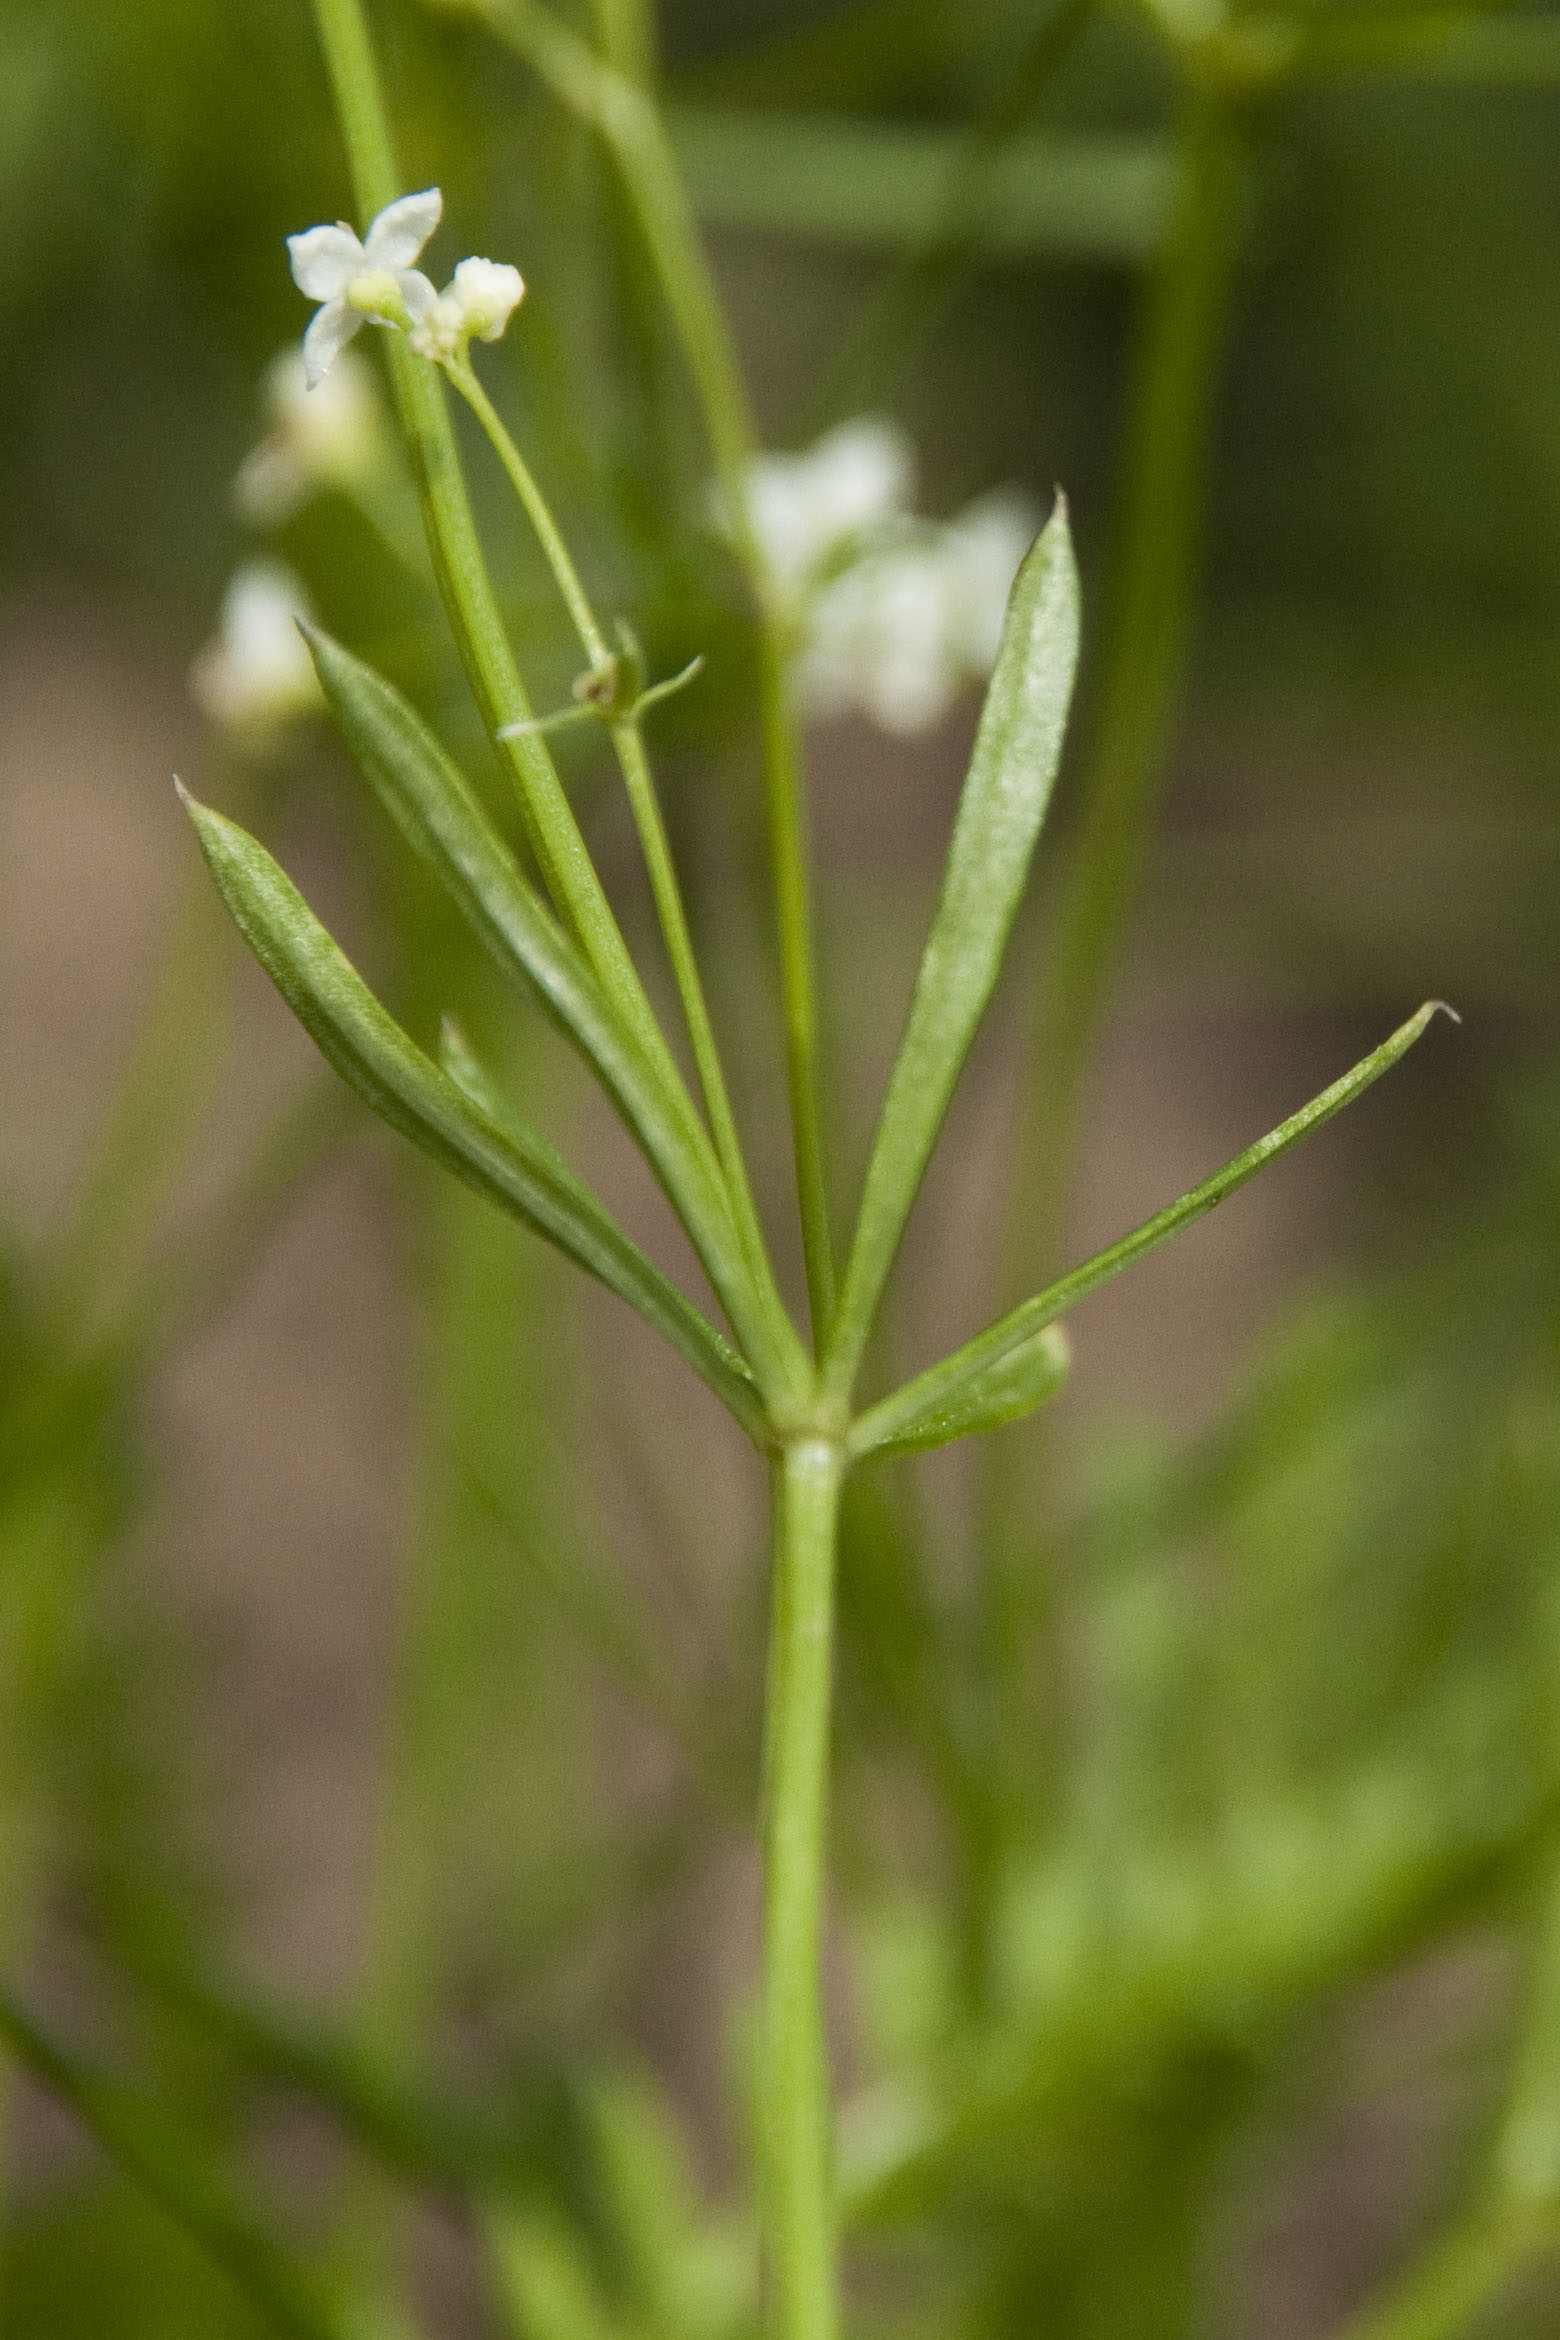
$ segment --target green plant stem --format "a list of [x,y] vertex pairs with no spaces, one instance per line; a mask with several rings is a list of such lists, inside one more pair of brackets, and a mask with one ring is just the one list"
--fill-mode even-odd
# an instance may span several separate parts
[[[532,709],[508,641],[482,553],[437,369],[411,353],[398,333],[385,336],[394,395],[416,471],[434,572],[474,693],[490,733],[529,719]],[[610,1001],[669,1094],[683,1087],[544,743],[532,733],[502,743],[514,770],[530,841],[552,898],[588,957]],[[366,219],[402,193],[361,0],[314,0],[315,15],[341,122],[355,198]]]
[[832,2340],[837,2328],[830,2095],[821,1978],[821,1937],[825,1870],[835,1559],[844,1459],[840,1446],[815,1435],[788,1444],[775,1466],[775,1541],[763,1788],[764,1914],[759,2079],[760,2166],[769,2340]]
[[[716,1152],[749,1266],[761,1291],[771,1333],[794,1367],[796,1345],[772,1273],[697,962],[682,896],[639,722],[631,711],[608,726],[637,829],[710,1120]],[[483,427],[533,527],[591,666],[603,670],[612,655],[575,565],[533,473],[467,361],[448,365],[450,378]]]
[[593,668],[605,667],[611,654],[566,544],[534,476],[482,386],[467,357],[447,359],[443,370],[479,421],[529,519],[577,633]]
[[872,411],[898,391],[918,349],[925,345],[966,273],[978,245],[992,191],[1013,141],[1028,123],[1090,13],[1091,0],[1055,0],[1015,57],[1004,61],[1000,88],[962,141],[947,175],[938,225],[890,264],[826,363],[807,400],[807,414],[814,429],[845,413]]
[[805,818],[795,713],[787,683],[785,622],[770,587],[748,507],[748,470],[758,445],[747,394],[693,214],[658,109],[643,87],[603,62],[586,43],[535,0],[474,0],[483,21],[536,70],[560,101],[597,130],[613,155],[661,284],[698,396],[734,547],[755,601],[760,627],[760,704],[765,796],[784,1001],[788,1078],[802,1238],[815,1336],[821,1342],[833,1310],[835,1271],[827,1199],[819,1090],[819,1032]]

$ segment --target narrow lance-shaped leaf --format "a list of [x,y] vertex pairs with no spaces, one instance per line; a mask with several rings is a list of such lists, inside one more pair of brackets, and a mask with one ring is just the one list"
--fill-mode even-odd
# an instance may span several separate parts
[[1066,1381],[1071,1353],[1063,1327],[1050,1323],[976,1373],[931,1392],[929,1401],[907,1414],[885,1414],[883,1407],[875,1409],[856,1425],[848,1442],[852,1458],[930,1449],[1019,1420],[1060,1392]]
[[693,1305],[649,1262],[562,1161],[514,1117],[503,1134],[389,1016],[270,855],[246,831],[184,796],[212,873],[241,931],[287,1003],[331,1064],[377,1114],[469,1185],[533,1227],[647,1317],[750,1430],[758,1420],[758,1396],[740,1359]]
[[868,1168],[858,1223],[829,1349],[829,1379],[842,1393],[855,1375],[887,1273],[972,1039],[990,998],[1017,910],[1058,767],[1078,648],[1078,588],[1064,502],[1059,499],[1051,520],[1017,574],[953,834],[945,876]]
[[1205,1181],[994,1324],[960,1350],[902,1387],[860,1417],[852,1433],[852,1450],[861,1454],[904,1441],[908,1429],[924,1418],[951,1413],[967,1402],[971,1386],[980,1384],[1083,1298],[1218,1204],[1284,1152],[1347,1106],[1406,1053],[1438,1012],[1455,1015],[1442,1001],[1425,1004],[1380,1046],[1290,1118]]
[[462,775],[412,708],[388,682],[317,629],[305,628],[322,686],[345,739],[376,792],[414,848],[426,859],[499,963],[522,976],[562,1031],[590,1064],[651,1164],[745,1348],[762,1357],[767,1337],[711,1143],[678,1077],[648,1065],[636,1041],[627,1033],[580,954],[523,876]]

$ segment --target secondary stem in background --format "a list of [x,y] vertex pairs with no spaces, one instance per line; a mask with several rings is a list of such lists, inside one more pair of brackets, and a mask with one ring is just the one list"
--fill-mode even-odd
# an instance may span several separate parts
[[613,69],[537,0],[475,0],[484,22],[538,72],[558,98],[602,135],[617,164],[663,291],[698,396],[733,545],[754,597],[760,628],[760,715],[766,807],[784,1002],[788,1080],[801,1231],[815,1338],[823,1339],[833,1308],[835,1272],[826,1190],[819,1082],[819,1027],[805,813],[795,711],[787,680],[783,616],[775,605],[748,511],[748,470],[758,443],[746,389],[690,204],[657,107],[636,81]]
[[816,432],[842,415],[870,411],[897,399],[911,368],[965,282],[997,176],[1013,142],[1030,121],[1090,14],[1090,0],[1055,0],[1002,73],[1000,89],[975,124],[947,178],[943,218],[935,233],[905,252],[887,269],[823,368],[807,397],[803,433]]
[[[707,1109],[716,1152],[748,1261],[781,1350],[796,1347],[776,1292],[673,861],[639,722],[631,709],[608,728],[630,802]],[[447,368],[453,383],[480,421],[533,527],[591,667],[604,674],[612,654],[562,536],[532,472],[469,365],[463,361]]]
[[767,2330],[773,2340],[834,2340],[837,2324],[830,2089],[821,1979],[821,1952],[831,1705],[833,1581],[844,1460],[831,1441],[808,1436],[787,1446],[774,1469],[775,1540],[765,1739],[763,1837],[765,1892],[759,2079],[759,2157],[764,2229]]

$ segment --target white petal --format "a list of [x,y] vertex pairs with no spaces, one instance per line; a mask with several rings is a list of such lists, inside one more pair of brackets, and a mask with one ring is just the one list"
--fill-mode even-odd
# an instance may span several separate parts
[[438,225],[442,212],[442,193],[437,187],[396,200],[384,208],[371,223],[364,245],[366,267],[396,271],[410,267]]
[[762,456],[749,468],[749,509],[754,530],[777,585],[793,592],[855,539],[890,527],[907,516],[913,480],[913,458],[908,438],[896,424],[882,418],[864,417],[846,423],[827,434],[805,453]]
[[396,279],[407,311],[415,322],[425,317],[438,301],[439,297],[430,279],[421,271],[407,268],[396,271]]
[[814,524],[821,538],[833,543],[881,524],[907,511],[913,487],[914,463],[909,439],[899,426],[884,417],[861,417],[840,425],[817,442],[806,460],[806,488]]
[[352,230],[343,223],[312,228],[287,238],[293,278],[299,289],[315,301],[329,301],[338,298],[365,263],[363,247]]
[[331,300],[317,311],[304,336],[303,353],[307,384],[311,389],[320,382],[341,350],[357,333],[364,321],[362,314],[339,300]]

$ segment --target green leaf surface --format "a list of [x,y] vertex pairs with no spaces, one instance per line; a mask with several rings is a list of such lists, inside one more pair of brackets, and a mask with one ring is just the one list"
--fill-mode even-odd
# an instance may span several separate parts
[[462,775],[415,712],[389,683],[317,629],[305,628],[323,689],[350,749],[409,842],[426,859],[499,963],[522,976],[557,1025],[591,1066],[647,1157],[743,1343],[762,1353],[766,1336],[712,1146],[685,1090],[662,1079],[624,1028],[577,949],[520,871]]
[[1300,1110],[1205,1181],[1007,1315],[953,1355],[916,1378],[860,1417],[852,1433],[853,1451],[864,1453],[899,1441],[904,1428],[925,1416],[960,1409],[972,1384],[978,1385],[1078,1302],[1217,1205],[1265,1167],[1352,1102],[1411,1048],[1438,1012],[1455,1015],[1442,1001],[1425,1004],[1382,1044]]
[[469,1185],[536,1229],[648,1318],[747,1426],[756,1421],[757,1397],[742,1362],[686,1298],[648,1261],[562,1161],[514,1117],[502,1133],[391,1018],[269,854],[241,828],[185,796],[208,865],[240,929],[285,1000],[331,1064],[377,1114]]
[[888,1270],[969,1048],[992,993],[1055,780],[1077,658],[1079,630],[1078,585],[1064,501],[1060,501],[1017,575],[953,833],[944,880],[868,1169],[859,1219],[829,1350],[829,1377],[841,1393],[854,1377]]
[[933,1390],[930,1401],[906,1415],[890,1414],[884,1406],[861,1418],[849,1441],[852,1458],[929,1449],[1018,1420],[1058,1393],[1066,1381],[1070,1363],[1070,1346],[1061,1326],[1047,1325],[974,1375],[956,1379],[943,1390]]

